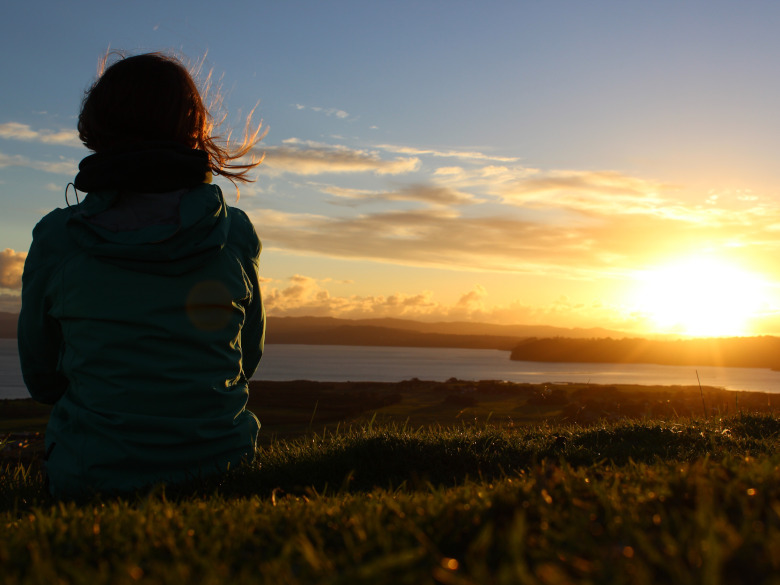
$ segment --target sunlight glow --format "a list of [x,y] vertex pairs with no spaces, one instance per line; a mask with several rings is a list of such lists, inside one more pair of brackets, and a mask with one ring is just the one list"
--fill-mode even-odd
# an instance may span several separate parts
[[643,272],[641,279],[641,286],[637,299],[641,311],[649,316],[660,333],[675,333],[692,336],[707,337],[749,335],[750,320],[756,315],[764,300],[764,284],[757,275],[742,269],[731,263],[707,256],[697,256]]

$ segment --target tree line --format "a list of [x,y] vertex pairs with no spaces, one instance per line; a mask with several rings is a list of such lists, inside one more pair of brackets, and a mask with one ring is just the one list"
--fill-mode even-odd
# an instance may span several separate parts
[[636,338],[618,339],[609,338],[597,339],[578,339],[558,337],[550,338],[531,338],[520,341],[511,352],[511,359],[521,361],[615,363],[644,363],[668,365],[691,365],[737,367],[754,367],[780,369],[780,338],[768,336],[755,337],[714,338],[669,340],[652,340]]

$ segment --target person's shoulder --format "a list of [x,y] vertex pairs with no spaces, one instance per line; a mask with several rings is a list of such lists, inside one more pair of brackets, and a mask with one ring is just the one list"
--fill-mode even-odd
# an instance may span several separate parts
[[67,223],[73,212],[73,208],[58,208],[48,213],[37,223],[32,232],[32,243],[29,251],[25,271],[34,267],[50,266],[57,263],[64,257],[73,252],[73,244],[67,230]]
[[254,227],[247,213],[243,210],[237,207],[227,205],[227,211],[231,220],[231,224],[236,224],[240,228],[254,231]]
[[250,217],[241,209],[228,204],[220,187],[213,184],[203,184],[196,189],[197,196],[206,201],[210,201],[209,205],[216,204],[222,217],[222,225],[226,232],[225,244],[238,253],[243,257],[251,257],[255,258],[260,255],[261,246],[260,241]]
[[72,215],[73,207],[67,207],[65,208],[56,208],[45,215],[43,217],[38,223],[36,227],[41,226],[46,227],[50,227],[61,224],[64,225],[68,218]]
[[246,212],[239,208],[231,206],[227,206],[227,211],[230,222],[229,238],[229,242],[251,256],[259,256],[261,249],[261,243],[253,224]]
[[68,220],[72,214],[72,208],[57,208],[45,215],[36,225],[33,230],[33,239],[41,243],[51,240],[59,241],[66,232],[66,227]]

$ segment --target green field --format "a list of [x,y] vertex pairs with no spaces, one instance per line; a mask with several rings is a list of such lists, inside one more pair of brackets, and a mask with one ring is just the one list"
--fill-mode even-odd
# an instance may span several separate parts
[[[780,422],[771,396],[739,397],[709,389],[654,389],[624,388],[476,385],[456,381],[438,386],[417,381],[405,386],[382,386],[379,398],[363,387],[301,383],[287,387],[288,402],[268,396],[260,419],[271,418],[256,464],[234,470],[218,481],[192,483],[119,498],[105,497],[78,503],[53,502],[45,491],[34,440],[7,434],[0,485],[0,571],[2,583],[441,583],[446,584],[533,583],[780,583]],[[30,420],[30,409],[16,405],[19,419]],[[605,410],[600,418],[585,413],[597,409],[601,397]],[[652,413],[665,406],[678,414]]]

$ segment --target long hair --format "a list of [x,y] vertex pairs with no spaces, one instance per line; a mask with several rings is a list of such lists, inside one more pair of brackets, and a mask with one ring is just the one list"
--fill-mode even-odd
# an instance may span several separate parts
[[[150,141],[178,143],[187,147],[207,151],[212,173],[224,176],[233,183],[254,181],[247,174],[262,162],[262,157],[253,157],[248,161],[241,161],[263,137],[262,124],[253,125],[254,108],[247,117],[243,140],[239,143],[232,142],[230,134],[223,138],[212,133],[224,120],[224,116],[215,122],[192,75],[177,58],[160,53],[149,53],[126,57],[120,53],[112,52],[106,54],[101,63],[97,80],[84,94],[78,124],[79,137],[87,148],[99,153],[115,147]],[[204,94],[211,90],[211,74],[206,77]],[[106,66],[111,55],[120,57],[112,65]]]

